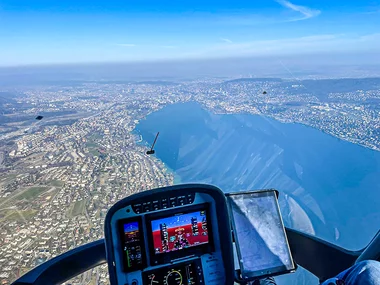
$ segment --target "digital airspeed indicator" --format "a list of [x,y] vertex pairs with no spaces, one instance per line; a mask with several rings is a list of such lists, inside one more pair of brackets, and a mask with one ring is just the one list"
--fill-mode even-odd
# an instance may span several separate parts
[[203,282],[203,274],[201,265],[200,261],[196,261],[188,262],[168,267],[164,267],[154,270],[155,271],[144,272],[144,285],[192,285],[199,284],[199,282]]

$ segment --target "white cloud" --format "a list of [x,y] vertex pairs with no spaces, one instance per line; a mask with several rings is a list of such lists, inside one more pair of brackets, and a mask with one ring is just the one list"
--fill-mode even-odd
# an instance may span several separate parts
[[339,35],[333,35],[327,34],[325,35],[315,35],[303,37],[295,38],[288,38],[276,40],[260,40],[248,42],[243,42],[235,43],[228,45],[218,45],[213,47],[214,50],[223,51],[231,51],[252,52],[261,54],[262,53],[266,53],[286,51],[291,51],[294,49],[298,50],[303,49],[309,49],[314,48],[318,46],[329,44],[336,41]]
[[214,23],[225,25],[253,26],[254,25],[279,24],[279,23],[299,21],[309,19],[318,16],[322,12],[319,10],[310,8],[305,6],[297,5],[289,1],[285,0],[274,0],[282,6],[290,10],[298,15],[293,18],[287,19],[274,14],[272,15],[250,14],[232,14],[228,16],[224,16],[210,19],[214,19]]
[[321,12],[320,10],[313,9],[303,6],[294,4],[289,1],[285,0],[276,0],[279,4],[296,12],[298,12],[302,14],[302,17],[300,18],[296,18],[288,20],[291,21],[295,21],[304,20],[318,16]]
[[206,46],[197,50],[189,51],[186,56],[195,58],[197,57],[201,58],[206,57],[212,58],[216,57],[243,56],[268,56],[300,54],[328,53],[331,52],[360,52],[380,50],[380,33],[378,34],[373,34],[357,36],[342,34],[336,34],[314,35],[303,37],[268,40],[261,40],[242,42],[236,42],[229,44],[217,44],[210,46]]
[[118,46],[129,47],[134,47],[137,45],[133,44],[117,44]]
[[229,39],[225,38],[221,38],[219,39],[227,43],[234,43]]
[[240,41],[235,41],[227,42],[218,37],[219,42],[189,47],[185,46],[177,46],[155,45],[137,45],[143,49],[133,49],[135,59],[136,57],[146,58],[181,59],[218,58],[240,56],[277,56],[298,55],[329,54],[343,52],[351,52],[361,54],[380,50],[380,33],[369,34],[365,35],[347,34],[326,34],[266,40]]

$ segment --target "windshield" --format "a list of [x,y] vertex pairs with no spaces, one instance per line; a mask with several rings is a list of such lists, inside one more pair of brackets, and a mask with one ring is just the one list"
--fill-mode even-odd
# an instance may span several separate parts
[[[350,250],[363,249],[379,229],[380,173],[380,37],[375,28],[380,25],[379,8],[372,0],[353,3],[334,1],[234,1],[227,3],[204,1],[170,3],[166,1],[135,2],[105,1],[48,3],[44,1],[5,1],[0,2],[0,156],[0,283],[8,284],[41,263],[78,246],[103,238],[103,221],[108,209],[117,201],[131,194],[161,186],[192,182],[215,184],[225,192],[270,188],[278,189],[281,211],[286,226],[317,237]],[[106,265],[76,278],[80,284],[107,283]],[[300,276],[296,284],[307,284],[307,277]]]

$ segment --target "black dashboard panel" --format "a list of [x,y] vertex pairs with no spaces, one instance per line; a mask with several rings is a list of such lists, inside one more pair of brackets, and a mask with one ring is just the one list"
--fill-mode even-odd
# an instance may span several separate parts
[[186,184],[160,188],[135,194],[120,201],[113,206],[107,214],[105,222],[105,235],[107,259],[111,284],[134,285],[175,285],[179,284],[188,285],[205,284],[210,285],[233,284],[234,270],[231,231],[224,193],[219,189],[213,186],[198,184]]
[[172,208],[178,206],[188,205],[194,203],[195,193],[190,193],[186,195],[180,195],[176,196],[170,195],[165,194],[156,199],[147,199],[146,201],[138,203],[133,204],[132,207],[133,211],[137,214],[145,213],[159,210],[164,209]]
[[[81,246],[55,257],[36,267],[19,278],[11,285],[34,285],[61,284],[74,277],[95,267],[106,263],[105,242],[103,239]],[[286,228],[287,233],[294,257],[298,264],[317,276],[321,282],[331,277],[335,276],[355,263],[356,260],[363,251],[351,251],[341,248],[312,236],[293,230]],[[214,262],[210,259],[210,263]]]

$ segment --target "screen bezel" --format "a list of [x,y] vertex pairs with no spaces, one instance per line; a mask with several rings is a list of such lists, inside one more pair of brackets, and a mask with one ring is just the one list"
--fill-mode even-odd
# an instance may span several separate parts
[[[139,216],[137,217],[122,219],[118,220],[119,237],[120,241],[120,246],[122,254],[120,258],[123,265],[122,268],[123,268],[123,272],[131,272],[141,270],[146,267],[147,263],[144,241],[144,235],[142,223],[142,218],[143,217]],[[140,243],[142,260],[142,264],[138,266],[132,268],[128,268],[127,265],[127,261],[125,257],[124,256],[124,241],[125,243],[124,236],[125,236],[124,229],[124,224],[129,223],[131,222],[137,222],[138,224],[139,231],[140,235]]]
[[[149,254],[152,265],[167,263],[177,259],[193,255],[195,256],[199,256],[205,253],[213,252],[214,248],[214,243],[212,227],[211,220],[210,203],[202,203],[194,206],[169,210],[163,212],[147,215],[145,217],[146,224],[148,236],[149,248]],[[153,237],[152,226],[151,222],[160,219],[183,214],[199,211],[202,210],[206,211],[206,216],[208,235],[209,238],[207,243],[166,253],[162,253],[156,254],[153,241]]]
[[[239,192],[230,193],[226,193],[228,207],[230,214],[233,231],[233,237],[235,241],[239,263],[243,280],[248,281],[259,279],[264,277],[280,275],[288,273],[295,271],[297,267],[293,259],[292,253],[290,248],[283,221],[278,201],[279,192],[274,189],[270,189],[266,190],[258,190]],[[247,197],[250,195],[249,199],[260,198],[258,197],[268,196],[268,193],[273,193],[273,197],[275,200],[276,206],[276,210],[281,223],[283,233],[288,251],[289,253],[291,269],[288,269],[285,265],[277,266],[263,270],[254,271],[254,272],[248,271],[250,272],[245,271],[243,261],[242,255],[240,249],[238,236],[234,232],[235,227],[236,229],[234,216],[231,203],[232,197],[230,196],[243,196]]]

